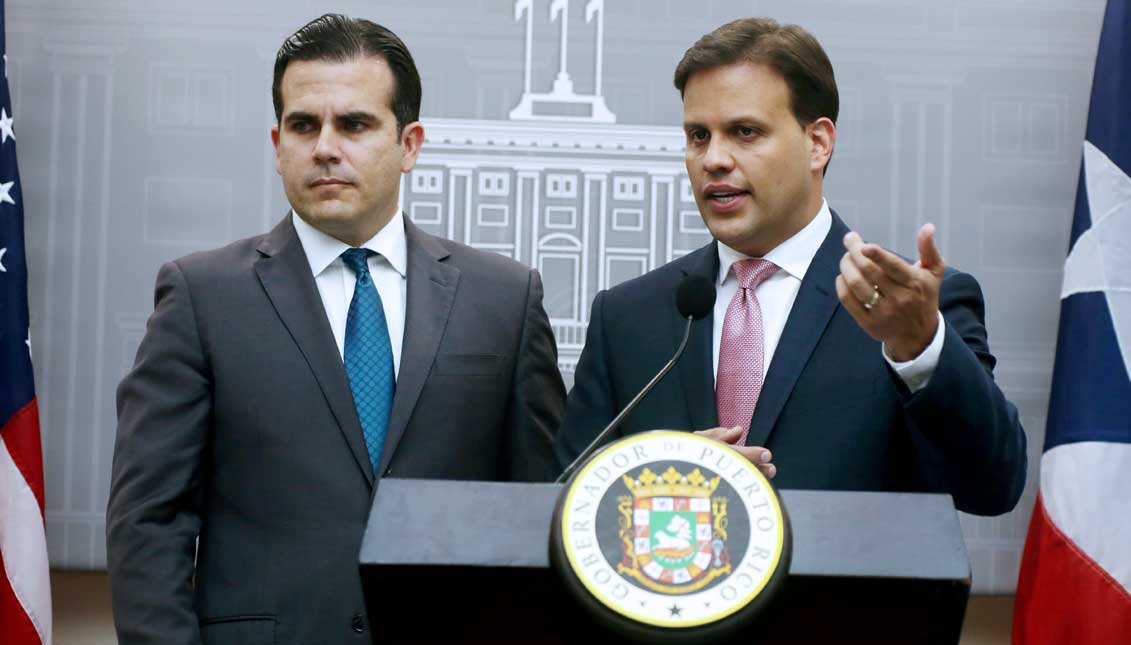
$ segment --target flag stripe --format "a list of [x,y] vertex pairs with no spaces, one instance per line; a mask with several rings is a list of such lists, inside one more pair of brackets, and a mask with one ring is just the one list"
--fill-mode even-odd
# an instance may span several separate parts
[[13,416],[0,430],[0,435],[15,466],[34,493],[41,515],[45,513],[44,485],[41,467],[42,461],[42,447],[40,442],[38,413],[36,400],[33,399]]
[[1046,512],[1043,498],[1039,495],[1027,538],[1019,582],[1019,592],[1016,599],[1013,629],[1014,643],[1028,645],[1059,645],[1067,643],[1115,643],[1131,634],[1131,596],[1109,575],[1086,555],[1054,525]]
[[[7,575],[0,575],[0,633],[4,638],[4,643],[34,643],[39,642],[40,637],[24,609],[10,586]],[[3,556],[0,552],[0,570],[5,570]]]
[[[1131,444],[1117,444],[1101,442],[1082,442],[1062,445],[1048,451],[1042,456],[1040,490],[1045,513],[1054,527],[1069,540],[1080,553],[1105,571],[1115,583],[1121,585],[1125,594],[1131,593],[1131,558],[1127,557],[1131,539],[1131,498],[1125,493],[1131,490]],[[1113,495],[1117,490],[1124,495]]]
[[[11,457],[6,440],[0,442],[0,554],[8,554],[3,557],[6,581],[21,611],[26,611],[27,617],[34,626],[37,638],[30,640],[8,639],[5,631],[5,643],[51,643],[51,602],[49,584],[49,571],[43,513],[35,494]],[[4,610],[15,609],[8,602]],[[5,437],[9,427],[4,427]]]

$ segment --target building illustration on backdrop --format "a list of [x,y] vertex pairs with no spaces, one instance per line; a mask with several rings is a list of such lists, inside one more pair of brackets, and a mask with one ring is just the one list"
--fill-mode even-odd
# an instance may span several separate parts
[[534,93],[531,86],[533,42],[534,0],[516,0],[514,9],[516,21],[525,16],[525,34],[524,87],[521,101],[510,113],[510,118],[517,120],[558,120],[615,123],[615,115],[606,107],[602,93],[603,36],[604,32],[604,0],[588,0],[585,9],[586,23],[592,23],[596,18],[594,85],[594,93],[590,95],[575,94],[573,82],[568,72],[568,46],[569,0],[552,0],[549,5],[550,20],[560,22],[559,55],[559,71],[553,82],[552,89],[549,93]]
[[[427,123],[425,144],[416,170],[402,179],[402,208],[414,222],[429,232],[510,257],[540,270],[545,288],[545,305],[558,343],[560,367],[569,379],[583,346],[590,305],[597,292],[647,272],[706,243],[710,238],[697,211],[684,168],[684,138],[680,128],[618,125],[601,94],[604,18],[604,0],[589,0],[584,8],[586,26],[594,32],[593,94],[578,94],[568,68],[569,0],[515,0],[514,19],[525,21],[525,43],[521,52],[524,57],[523,95],[506,120],[433,119]],[[558,23],[558,73],[553,79],[533,78],[534,22],[541,19]]]

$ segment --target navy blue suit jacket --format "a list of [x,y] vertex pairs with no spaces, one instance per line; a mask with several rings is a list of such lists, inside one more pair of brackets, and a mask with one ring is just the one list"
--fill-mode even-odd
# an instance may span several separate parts
[[[834,213],[832,228],[807,271],[771,362],[752,421],[747,444],[769,447],[778,470],[774,483],[781,488],[845,490],[945,492],[952,495],[958,508],[975,514],[1000,514],[1013,508],[1023,490],[1026,473],[1025,437],[1015,409],[993,380],[994,357],[989,353],[981,290],[974,277],[948,268],[940,291],[940,307],[947,326],[940,360],[927,386],[913,395],[882,358],[880,343],[868,336],[840,304],[834,288],[847,227]],[[715,281],[720,263],[714,242],[647,274],[596,295],[585,343],[554,450],[562,468],[569,463],[662,367],[676,350],[686,324],[675,307],[676,287],[687,274],[698,273]],[[620,436],[660,428],[700,430],[717,426],[712,359],[712,316],[693,323],[688,348],[675,370],[663,379],[621,426]]]

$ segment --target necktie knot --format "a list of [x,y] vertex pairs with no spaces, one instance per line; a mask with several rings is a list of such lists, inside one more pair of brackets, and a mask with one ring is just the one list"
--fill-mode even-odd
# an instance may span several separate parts
[[737,279],[740,287],[747,290],[753,289],[774,274],[780,268],[772,262],[764,259],[748,259],[735,262],[731,267]]
[[341,257],[345,265],[354,272],[358,279],[361,280],[369,274],[367,258],[375,253],[369,249],[359,248],[350,248],[342,253]]

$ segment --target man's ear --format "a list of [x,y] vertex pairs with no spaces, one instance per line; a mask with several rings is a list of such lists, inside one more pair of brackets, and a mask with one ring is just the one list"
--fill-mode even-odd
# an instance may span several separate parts
[[279,125],[274,125],[270,131],[270,138],[275,151],[275,162],[276,172],[281,175],[281,167],[280,144],[280,134]]
[[401,143],[403,150],[401,168],[403,174],[412,171],[416,164],[424,139],[424,130],[422,125],[419,121],[415,121],[404,126],[401,135]]
[[835,145],[836,135],[836,126],[828,117],[820,117],[806,127],[806,134],[809,141],[811,170],[823,172],[829,162]]

